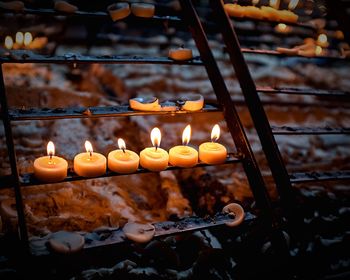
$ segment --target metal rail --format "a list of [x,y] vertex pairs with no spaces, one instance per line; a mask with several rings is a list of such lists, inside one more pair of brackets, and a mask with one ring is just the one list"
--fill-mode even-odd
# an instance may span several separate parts
[[218,25],[228,52],[230,60],[241,87],[244,97],[251,115],[261,143],[280,196],[282,203],[285,207],[287,215],[291,216],[295,205],[295,197],[293,193],[288,173],[274,137],[267,117],[257,92],[255,84],[252,78],[245,60],[236,34],[231,22],[224,9],[224,5],[223,1],[211,0],[210,3],[213,13],[215,21]]
[[25,218],[24,211],[22,196],[20,188],[19,175],[17,166],[17,162],[15,149],[10,118],[8,112],[8,106],[2,68],[2,66],[0,63],[0,94],[1,112],[3,124],[5,132],[6,143],[7,147],[7,151],[10,163],[11,172],[10,181],[11,185],[14,189],[16,202],[16,207],[18,215],[19,237],[24,249],[27,250],[28,248],[28,236]]
[[350,134],[350,128],[334,127],[327,127],[329,126],[323,127],[300,127],[280,126],[282,127],[275,126],[271,126],[271,127],[273,134],[278,135],[310,135],[331,134]]
[[34,53],[30,51],[22,50],[11,50],[5,55],[0,56],[0,63],[44,63],[67,64],[71,63],[84,64],[100,63],[107,64],[158,64],[181,65],[199,66],[203,65],[203,64],[199,57],[194,57],[193,59],[184,61],[178,61],[165,57],[153,57],[133,56],[105,55],[97,56],[89,55],[85,55],[70,53],[63,55],[48,56]]
[[346,91],[336,90],[327,90],[299,88],[282,88],[262,87],[256,87],[257,91],[261,93],[268,94],[279,94],[300,95],[310,95],[319,97],[336,98],[341,98],[345,100],[350,99],[350,92]]
[[[110,177],[123,176],[136,174],[151,173],[155,172],[143,168],[139,168],[136,172],[129,174],[122,174],[114,172],[108,170],[104,175],[97,177],[89,178],[78,176],[75,172],[74,174],[73,168],[70,168],[67,177],[62,181],[57,183],[71,182],[85,180],[98,179]],[[53,183],[48,183],[42,182],[36,179],[34,173],[28,173],[26,174],[21,174],[20,177],[20,183],[19,181],[21,187],[26,187],[38,185],[42,185],[55,184]],[[243,158],[242,155],[235,154],[229,153],[227,160],[222,164],[233,164],[242,162]],[[0,179],[0,189],[9,188],[13,186],[8,184],[12,182],[9,180],[9,176],[5,176]],[[165,171],[185,169],[189,168],[184,168],[172,166],[169,166]],[[197,165],[190,168],[214,166],[208,164],[202,163],[198,163]]]
[[346,180],[350,180],[350,171],[344,170],[346,171],[329,171],[299,172],[290,174],[290,179],[292,183],[305,183],[309,182],[326,181],[331,181],[338,180],[336,181]]
[[9,111],[10,118],[12,121],[35,120],[50,120],[55,119],[78,118],[88,118],[111,117],[124,117],[133,116],[156,115],[167,115],[188,114],[192,114],[214,112],[223,112],[217,105],[206,104],[202,110],[196,111],[187,111],[183,110],[173,111],[137,111],[133,110],[127,105],[116,106],[94,107],[63,108],[47,109],[34,108],[28,109],[14,109]]

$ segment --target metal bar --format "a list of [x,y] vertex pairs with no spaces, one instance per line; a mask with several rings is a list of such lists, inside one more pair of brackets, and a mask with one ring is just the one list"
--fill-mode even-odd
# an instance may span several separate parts
[[350,92],[337,90],[327,90],[313,89],[291,88],[282,88],[262,87],[257,87],[257,91],[261,93],[268,94],[280,94],[301,95],[310,95],[320,97],[340,98],[344,98],[345,99],[350,98]]
[[[254,123],[255,129],[256,129],[271,171],[277,187],[282,203],[287,208],[285,209],[290,215],[295,205],[295,198],[286,168],[276,142],[272,133],[270,125],[267,117],[258,95],[255,84],[250,74],[248,67],[241,50],[239,42],[231,22],[224,9],[223,1],[211,0],[210,2],[216,23],[218,24],[233,66],[239,82],[247,105]],[[202,57],[204,61],[206,60]]]
[[155,115],[172,115],[174,116],[180,114],[192,114],[214,112],[220,112],[222,111],[217,105],[206,104],[202,110],[196,111],[187,111],[183,110],[173,111],[137,111],[130,109],[130,107],[125,105],[117,106],[93,107],[64,108],[46,109],[37,108],[25,109],[18,109],[10,110],[9,114],[12,121],[35,120],[49,120],[56,119],[79,118],[88,118],[111,117],[127,117],[132,116]]
[[183,16],[195,42],[207,72],[209,78],[211,82],[219,104],[223,107],[223,112],[227,125],[238,151],[244,155],[243,166],[247,176],[250,186],[258,207],[264,210],[268,213],[269,219],[272,219],[271,206],[270,201],[263,178],[261,174],[243,127],[236,109],[217,64],[209,46],[207,38],[197,14],[190,0],[179,0],[180,4],[182,8]]
[[[208,229],[225,226],[225,223],[232,221],[232,217],[227,214],[218,213],[214,217],[208,218],[203,218],[195,216],[183,218],[176,222],[170,221],[154,223],[155,231],[154,238],[160,238],[183,233]],[[96,232],[94,236],[96,239],[91,239],[87,233],[81,233],[85,240],[84,251],[88,251],[95,248],[106,246],[110,248],[116,245],[129,242],[122,229],[119,228],[115,229],[107,229],[103,231]],[[48,236],[41,238],[33,238],[30,242],[31,251],[34,256],[43,256],[51,254],[46,245],[48,240]],[[239,227],[241,228],[259,220],[257,217],[250,213],[246,213],[244,220]],[[96,238],[101,234],[101,239]]]
[[303,183],[312,182],[323,181],[346,180],[350,180],[350,171],[320,171],[318,172],[303,172],[291,173],[290,178],[292,183]]
[[[79,10],[73,13],[66,13],[54,10],[55,9],[35,8],[37,9],[30,8],[26,8],[22,11],[12,11],[14,10],[0,8],[1,13],[22,14],[24,15],[29,14],[35,15],[50,16],[65,16],[69,17],[76,16],[87,17],[106,18],[110,18],[109,14],[107,12],[101,11],[87,12],[89,11],[81,11]],[[177,22],[181,22],[180,18],[176,16],[160,16],[156,15],[151,18],[151,19],[156,20],[165,20]],[[133,17],[133,21],[136,17],[132,15],[129,15]],[[137,19],[141,19],[138,16]]]
[[[75,174],[72,168],[68,171],[68,175],[64,180],[59,183],[76,181],[94,179],[129,175],[147,173],[152,173],[154,172],[143,168],[140,168],[135,172],[131,174],[122,174],[113,172],[108,170],[104,175],[98,177],[88,178],[82,177]],[[46,185],[50,183],[42,182],[36,179],[33,173],[28,173],[26,174],[21,174],[20,179],[20,186],[27,187],[37,185]],[[242,162],[243,160],[242,156],[237,154],[229,153],[227,160],[222,164],[233,164]],[[0,178],[0,189],[7,188],[11,187],[11,185],[6,185],[9,183],[8,176],[3,176],[5,177]],[[186,169],[188,168],[183,168],[174,166],[170,166],[163,171]],[[202,162],[191,168],[202,167],[213,166]]]
[[273,134],[278,135],[310,135],[331,134],[350,134],[350,128],[345,128],[337,127],[339,128],[329,127],[293,127],[285,126],[279,127],[275,126],[271,126],[271,127]]
[[6,140],[7,150],[10,163],[11,173],[11,187],[13,187],[15,192],[16,205],[18,216],[18,220],[20,239],[22,243],[24,249],[28,249],[28,236],[25,218],[24,211],[22,196],[20,187],[19,176],[17,166],[16,154],[15,149],[13,138],[12,129],[10,119],[8,112],[8,107],[5,87],[3,73],[2,69],[2,65],[0,63],[0,98],[2,119],[4,127]]
[[103,55],[101,56],[83,55],[71,53],[61,56],[48,56],[34,53],[29,51],[23,50],[12,50],[4,55],[0,56],[0,63],[46,63],[65,64],[69,63],[86,64],[98,63],[109,64],[157,64],[180,65],[200,66],[204,64],[202,62],[199,57],[194,57],[193,59],[185,61],[178,61],[165,57],[154,57],[130,56],[123,56]]
[[313,56],[313,57],[297,55],[289,55],[282,53],[279,52],[275,50],[262,50],[246,48],[242,48],[241,51],[245,54],[252,54],[265,55],[269,55],[284,58],[291,58],[310,59],[321,59],[336,60],[340,60],[346,62],[350,62],[350,59],[340,56]]

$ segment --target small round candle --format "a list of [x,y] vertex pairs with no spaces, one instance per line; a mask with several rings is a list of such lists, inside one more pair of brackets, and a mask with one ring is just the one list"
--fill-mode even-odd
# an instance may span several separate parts
[[34,162],[34,174],[37,179],[43,182],[52,183],[61,181],[65,179],[67,175],[68,164],[66,160],[60,157],[54,156],[55,152],[55,148],[53,142],[50,141],[47,146],[47,152],[48,156],[37,158]]
[[154,147],[145,148],[145,149],[141,151],[140,156],[140,164],[142,167],[151,171],[160,171],[165,170],[168,166],[169,156],[167,152],[163,149],[159,148],[161,140],[161,134],[160,130],[156,127],[152,129],[151,134],[151,140]]
[[91,143],[88,141],[85,142],[86,153],[81,153],[75,156],[74,159],[74,170],[77,175],[84,177],[95,177],[100,176],[106,173],[106,167],[107,161],[105,156],[101,154],[94,152]]
[[219,139],[220,135],[220,129],[219,125],[216,124],[213,128],[212,130],[211,137],[212,142],[208,142],[202,143],[199,147],[199,160],[207,164],[219,164],[225,162],[227,157],[227,152],[226,148],[222,145],[218,143],[214,142]]
[[138,168],[139,164],[139,156],[134,152],[126,149],[126,145],[124,140],[120,138],[118,141],[119,150],[115,150],[109,153],[108,156],[108,168],[113,171],[116,172],[126,174],[135,172]]
[[169,163],[174,166],[185,167],[191,167],[195,166],[198,162],[198,153],[194,148],[190,147],[187,146],[190,140],[191,134],[191,126],[187,125],[183,132],[182,137],[182,141],[183,145],[176,146],[170,149],[169,152]]

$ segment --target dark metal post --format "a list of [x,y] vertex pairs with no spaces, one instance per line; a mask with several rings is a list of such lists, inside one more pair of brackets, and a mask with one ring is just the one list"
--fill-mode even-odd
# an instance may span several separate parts
[[19,175],[18,173],[16,156],[13,138],[10,118],[8,112],[8,106],[7,102],[6,93],[2,68],[2,66],[0,63],[0,97],[1,111],[3,119],[3,123],[5,132],[8,155],[10,163],[11,171],[11,182],[13,185],[15,193],[16,205],[18,216],[18,223],[19,227],[20,239],[25,249],[28,249],[28,236],[25,218],[24,211],[23,202],[20,187]]
[[224,9],[223,1],[215,0],[211,0],[210,2],[215,20],[223,36],[224,41],[241,88],[243,94],[251,116],[260,139],[261,144],[277,187],[283,205],[286,206],[286,211],[290,213],[295,205],[294,201],[295,199],[289,177],[286,168],[274,137],[267,117],[257,92],[255,84],[251,76],[247,65],[241,50],[240,45],[232,24]]
[[257,204],[259,208],[269,211],[271,210],[270,200],[263,179],[247,138],[243,127],[240,121],[239,117],[218,66],[209,46],[208,41],[196,12],[190,0],[179,0],[182,7],[183,17],[187,24],[198,49],[202,60],[206,69],[209,78],[211,82],[219,104],[223,107],[223,112],[227,125],[238,151],[244,155],[243,164],[249,183]]

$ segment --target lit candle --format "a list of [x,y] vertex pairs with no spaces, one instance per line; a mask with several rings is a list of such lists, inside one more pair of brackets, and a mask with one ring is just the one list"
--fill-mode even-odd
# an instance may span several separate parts
[[222,145],[218,143],[214,143],[219,139],[220,135],[220,128],[217,124],[213,127],[211,135],[211,142],[202,143],[199,147],[199,157],[200,161],[201,161],[208,164],[219,164],[225,162],[227,157],[227,152],[226,148]]
[[259,3],[259,0],[252,0],[252,5],[255,6]]
[[318,37],[317,41],[317,45],[323,48],[327,48],[329,44],[328,41],[327,35],[325,34],[320,34]]
[[22,32],[17,32],[15,36],[15,40],[16,44],[18,44],[20,46],[22,45],[24,40],[24,36]]
[[74,170],[79,176],[88,177],[96,177],[102,175],[106,173],[106,163],[107,161],[105,156],[101,154],[94,152],[91,143],[88,141],[86,141],[85,144],[86,153],[81,153],[75,156],[74,159]]
[[108,168],[113,171],[116,172],[125,174],[134,172],[138,169],[139,163],[139,156],[134,152],[126,149],[126,145],[124,140],[122,139],[118,139],[118,142],[119,150],[115,150],[109,153],[108,156]]
[[191,134],[191,126],[187,125],[183,132],[182,137],[182,143],[183,145],[176,146],[170,149],[169,152],[169,163],[174,166],[185,167],[191,167],[195,166],[198,162],[198,153],[194,148],[190,147],[187,146],[190,140]]
[[68,164],[66,160],[60,157],[54,156],[55,152],[55,148],[53,142],[50,141],[47,145],[47,152],[48,156],[37,158],[34,162],[34,174],[37,179],[43,182],[49,182],[47,183],[58,182],[64,180],[67,176]]
[[10,50],[11,49],[12,49],[14,44],[13,40],[11,36],[6,36],[5,39],[5,43],[4,41],[5,48]]
[[293,28],[283,23],[279,23],[275,28],[276,31],[280,33],[287,33],[291,32],[292,29]]
[[23,43],[25,46],[29,46],[33,39],[32,34],[29,32],[25,32],[24,36]]
[[269,3],[270,6],[278,10],[280,5],[280,0],[270,0]]
[[152,129],[151,134],[151,140],[154,147],[145,148],[145,149],[141,151],[140,156],[140,165],[146,169],[153,171],[161,171],[167,168],[169,159],[169,156],[167,152],[159,147],[161,142],[161,134],[160,130],[156,127]]

